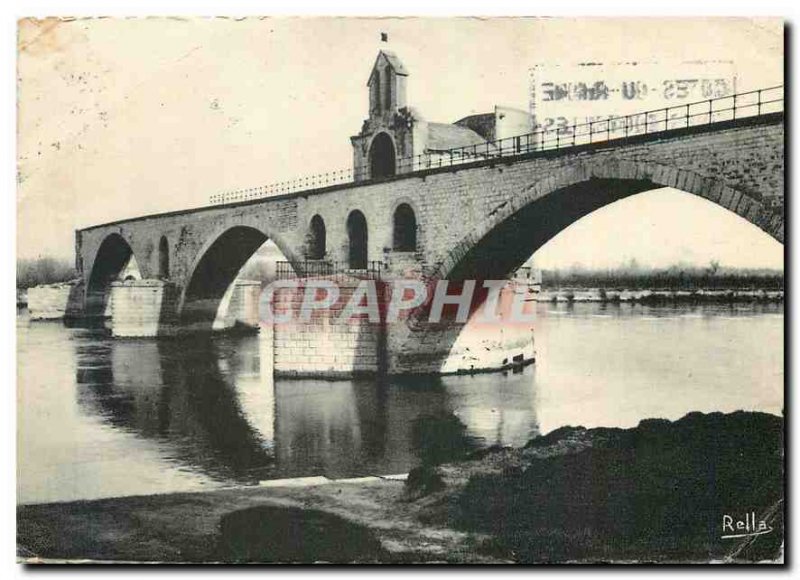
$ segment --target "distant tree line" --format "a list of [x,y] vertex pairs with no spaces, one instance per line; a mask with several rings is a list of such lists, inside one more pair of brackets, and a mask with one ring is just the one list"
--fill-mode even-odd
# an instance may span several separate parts
[[[546,288],[599,288],[641,290],[647,289],[694,290],[702,289],[717,290],[751,289],[780,290],[784,288],[784,271],[765,268],[733,268],[721,266],[716,260],[704,267],[677,264],[664,268],[653,268],[639,265],[634,259],[626,264],[606,269],[592,269],[577,265],[566,268],[542,269],[542,285]],[[40,257],[33,259],[22,259],[17,262],[17,288],[28,288],[37,285],[71,281],[78,276],[72,262],[66,259]],[[266,260],[253,260],[244,267],[239,277],[250,279],[271,280],[274,276],[274,264]]]
[[692,290],[706,289],[711,290],[734,290],[738,289],[779,290],[784,289],[784,273],[780,270],[764,268],[733,268],[721,266],[718,261],[712,261],[705,267],[678,264],[663,268],[653,268],[640,266],[634,259],[627,263],[618,267],[603,269],[593,269],[577,266],[564,269],[542,269],[542,286],[551,289],[564,287],[575,288],[599,288],[641,290],[647,289]]
[[42,284],[48,284],[71,281],[77,277],[77,273],[72,262],[66,259],[62,259],[47,257],[41,257],[33,259],[22,259],[17,261],[17,267],[16,272],[17,278],[16,287],[22,289],[31,287]]

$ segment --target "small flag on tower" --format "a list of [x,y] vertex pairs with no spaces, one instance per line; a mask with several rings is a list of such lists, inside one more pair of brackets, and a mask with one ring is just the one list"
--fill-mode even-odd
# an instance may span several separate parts
[[381,41],[384,42],[388,42],[388,33],[384,32],[381,32]]

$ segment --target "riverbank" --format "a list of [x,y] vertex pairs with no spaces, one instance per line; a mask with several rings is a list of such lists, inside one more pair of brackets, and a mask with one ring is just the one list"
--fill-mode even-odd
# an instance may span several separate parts
[[784,302],[784,290],[751,289],[723,290],[698,289],[692,290],[650,289],[589,288],[567,287],[550,288],[544,287],[531,298],[537,302],[567,303],[586,302],[609,304],[622,303],[638,304],[646,306],[717,304],[735,304],[748,303],[767,304]]
[[[238,488],[201,493],[184,493],[22,506],[18,510],[18,554],[29,561],[73,559],[131,562],[292,562],[323,561],[373,563],[431,562],[478,563],[626,561],[693,562],[722,561],[748,562],[780,559],[783,534],[783,418],[768,414],[739,412],[725,415],[692,413],[677,421],[649,420],[632,429],[587,429],[569,426],[535,439],[522,448],[491,449],[474,454],[464,460],[413,472],[408,483],[392,479],[336,481],[324,485]],[[728,518],[757,527],[764,523],[759,535],[726,539]]]

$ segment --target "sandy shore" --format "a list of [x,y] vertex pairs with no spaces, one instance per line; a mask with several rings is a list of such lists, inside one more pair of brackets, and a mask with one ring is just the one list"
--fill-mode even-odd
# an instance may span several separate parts
[[[320,525],[322,537],[329,537],[324,528],[341,522],[365,529],[380,542],[381,550],[342,549],[343,561],[375,562],[432,561],[483,562],[499,559],[474,553],[471,534],[442,526],[421,524],[417,516],[424,505],[406,500],[403,481],[380,480],[371,482],[332,483],[324,486],[270,488],[254,487],[204,492],[115,498],[92,501],[23,506],[18,509],[18,540],[21,558],[36,556],[48,559],[82,559],[127,562],[218,562],[224,559],[221,534],[221,519],[229,513],[256,508],[274,508],[278,511],[299,508],[307,512],[320,512],[333,517]],[[271,561],[291,561],[303,551],[277,550]],[[277,532],[281,535],[289,533],[287,528]]]

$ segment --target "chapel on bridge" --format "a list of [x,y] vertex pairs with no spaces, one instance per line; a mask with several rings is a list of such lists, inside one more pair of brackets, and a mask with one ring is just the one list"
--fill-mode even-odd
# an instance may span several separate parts
[[351,137],[354,155],[354,172],[356,181],[388,177],[436,165],[439,157],[450,149],[477,145],[479,151],[486,152],[487,142],[532,132],[532,119],[529,113],[518,109],[496,106],[493,112],[468,116],[451,123],[428,122],[415,108],[408,106],[406,99],[406,89],[409,72],[395,54],[387,50],[380,50],[371,71],[367,84],[369,95],[369,116],[364,122],[359,134]]

